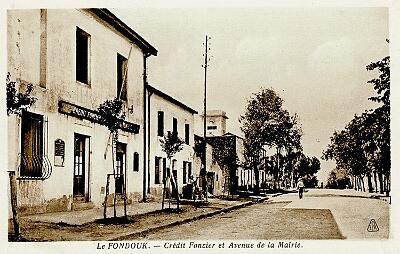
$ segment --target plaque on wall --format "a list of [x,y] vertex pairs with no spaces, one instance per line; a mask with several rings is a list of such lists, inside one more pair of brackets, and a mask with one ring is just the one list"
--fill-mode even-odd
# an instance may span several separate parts
[[65,151],[65,143],[63,140],[59,139],[58,139],[56,140],[55,141],[54,158],[54,166],[64,167]]

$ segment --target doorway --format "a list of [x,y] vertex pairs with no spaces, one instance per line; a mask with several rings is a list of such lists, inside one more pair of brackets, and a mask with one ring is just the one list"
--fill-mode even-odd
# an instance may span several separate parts
[[124,178],[126,163],[126,144],[118,142],[116,148],[116,163],[115,188],[115,192],[120,195],[124,193],[124,188],[123,186],[125,185]]
[[88,202],[89,200],[88,190],[89,164],[89,156],[88,158],[89,150],[89,137],[79,134],[74,133],[74,165],[73,188],[73,196],[75,200],[80,201]]

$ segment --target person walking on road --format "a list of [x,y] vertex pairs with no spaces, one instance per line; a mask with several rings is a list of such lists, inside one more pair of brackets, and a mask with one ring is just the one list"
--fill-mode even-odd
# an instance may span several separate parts
[[297,186],[299,193],[299,199],[302,199],[303,195],[304,187],[304,183],[302,178],[301,177],[298,181]]

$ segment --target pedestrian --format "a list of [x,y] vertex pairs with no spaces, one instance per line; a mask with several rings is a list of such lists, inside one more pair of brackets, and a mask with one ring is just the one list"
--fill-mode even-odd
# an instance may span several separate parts
[[299,193],[299,199],[302,199],[303,195],[304,187],[304,183],[302,178],[301,177],[298,181],[297,186]]

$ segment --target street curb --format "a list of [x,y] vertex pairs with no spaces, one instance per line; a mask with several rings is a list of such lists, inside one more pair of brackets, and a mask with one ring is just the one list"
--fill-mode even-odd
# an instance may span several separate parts
[[311,195],[308,197],[334,197],[336,196],[341,197],[354,198],[358,198],[375,199],[381,199],[385,197],[385,196],[372,195],[366,196],[359,196],[344,194],[334,195],[330,194],[327,194],[323,195]]
[[262,202],[268,199],[269,198],[264,198],[257,201],[248,201],[241,204],[236,205],[228,207],[218,210],[194,216],[180,220],[172,222],[166,224],[153,227],[137,232],[123,233],[118,235],[114,235],[110,237],[101,240],[108,241],[119,241],[132,237],[137,237],[143,235],[144,235],[158,231],[166,228],[183,224],[197,220],[198,220],[210,217],[215,215],[232,211],[238,209],[253,205],[254,204]]

